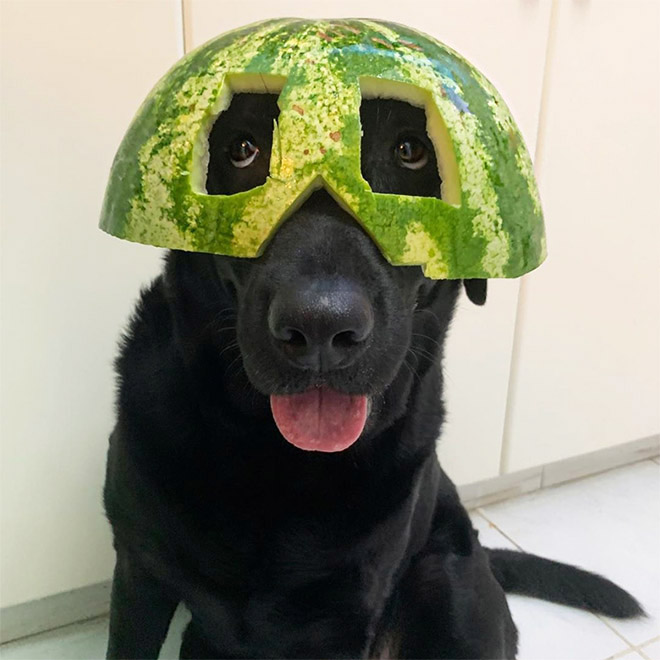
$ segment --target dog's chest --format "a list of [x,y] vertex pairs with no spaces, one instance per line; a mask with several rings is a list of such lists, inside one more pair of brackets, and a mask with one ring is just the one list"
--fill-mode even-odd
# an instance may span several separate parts
[[222,646],[222,651],[227,654],[248,652],[258,656],[260,652],[284,656],[301,655],[312,656],[321,649],[350,649],[351,654],[368,655],[381,616],[405,561],[409,538],[410,505],[406,503],[386,519],[367,526],[360,517],[344,512],[340,515],[312,516],[280,515],[269,522],[260,517],[252,521],[233,521],[231,530],[214,532],[216,549],[205,548],[203,570],[213,588],[201,597],[193,591],[187,605],[209,639]]

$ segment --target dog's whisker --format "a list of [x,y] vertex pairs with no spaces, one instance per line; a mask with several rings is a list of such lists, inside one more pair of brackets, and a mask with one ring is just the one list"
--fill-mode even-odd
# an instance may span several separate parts
[[219,352],[218,357],[219,358],[226,352],[232,349],[240,348],[237,339],[226,346]]
[[396,347],[402,348],[406,349],[406,352],[410,352],[416,355],[421,355],[432,361],[436,361],[438,357],[438,354],[418,346],[410,345],[405,345],[397,344]]
[[418,333],[412,333],[413,336],[418,337],[422,339],[427,340],[431,342],[436,345],[439,349],[443,349],[442,344],[432,337],[424,334]]
[[236,310],[229,309],[225,309],[219,311],[213,316],[211,321],[212,323],[221,322],[225,322],[229,320],[235,319],[237,318],[237,314]]
[[418,379],[421,384],[422,380],[418,373],[416,369],[409,364],[408,363],[406,359],[404,359],[402,363],[404,365],[408,368],[412,375]]
[[416,308],[413,313],[414,315],[423,313],[427,313],[432,315],[438,324],[438,325],[442,325],[437,315],[433,310],[426,308]]
[[225,375],[229,374],[230,372],[231,367],[235,365],[238,361],[238,370],[239,372],[243,365],[242,362],[242,355],[240,351],[239,351],[237,356],[228,364],[224,371]]
[[432,364],[436,364],[438,361],[438,356],[425,351],[422,349],[417,349],[411,348],[410,351],[415,357],[420,358],[424,358]]
[[420,347],[415,347],[411,345],[397,344],[393,344],[392,347],[398,348],[402,348],[406,349],[406,353],[411,353],[418,357],[421,355],[430,361],[434,363],[438,361],[438,355],[424,349]]
[[231,316],[226,316],[222,318],[217,317],[211,320],[211,325],[223,327],[228,323],[232,322],[236,323],[238,318],[234,315]]
[[220,314],[228,312],[235,313],[236,313],[236,311],[235,307],[229,306],[231,307],[225,307],[217,311],[217,314]]

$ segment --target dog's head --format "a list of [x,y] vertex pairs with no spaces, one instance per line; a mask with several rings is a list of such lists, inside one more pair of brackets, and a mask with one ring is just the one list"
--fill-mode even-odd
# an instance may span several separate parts
[[[287,439],[301,448],[334,451],[346,448],[361,434],[377,432],[402,414],[415,382],[422,381],[432,364],[441,358],[442,345],[461,283],[454,281],[435,281],[425,278],[419,266],[391,266],[362,227],[325,190],[315,192],[283,223],[259,258],[249,259],[176,253],[169,272],[188,285],[188,327],[197,339],[186,341],[208,370],[210,364],[232,357],[230,363],[243,369],[251,387],[268,398],[280,430]],[[425,111],[397,100],[375,99],[362,102],[362,174],[375,192],[440,197],[441,184],[433,146],[426,132]],[[263,94],[238,94],[216,123],[209,138],[210,154],[207,189],[210,194],[232,194],[263,184],[268,174],[273,122],[278,113],[276,96]],[[465,281],[467,295],[478,305],[485,301],[486,281]],[[238,355],[233,355],[228,331],[236,333]],[[197,349],[200,341],[206,346],[202,358]],[[220,287],[208,287],[212,278]]]

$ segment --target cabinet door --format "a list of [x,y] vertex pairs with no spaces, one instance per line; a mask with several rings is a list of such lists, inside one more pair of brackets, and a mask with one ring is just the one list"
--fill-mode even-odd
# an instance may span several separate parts
[[546,217],[549,256],[547,262],[523,282],[519,342],[516,348],[505,454],[505,469],[512,471],[648,436],[660,431],[660,117],[660,4],[656,2],[558,2],[548,76],[543,138],[536,159]]
[[125,323],[141,284],[147,283],[159,268],[159,250],[112,239],[97,228],[103,194],[113,156],[132,117],[153,84],[182,53],[180,6],[178,0],[155,2],[78,2],[51,0],[47,2],[2,2],[2,23],[2,315],[2,530],[2,606],[7,606],[110,578],[114,552],[100,501],[108,436],[114,424],[114,376],[112,368],[121,326]]
[[[400,2],[385,2],[373,0],[339,0],[330,5],[297,0],[281,0],[277,3],[255,2],[237,4],[229,13],[224,5],[213,0],[190,0],[185,3],[184,18],[187,46],[193,48],[223,31],[266,18],[282,16],[327,17],[366,16],[403,23],[433,35],[457,50],[479,68],[498,88],[511,108],[532,151],[535,144],[551,3],[542,0],[534,3],[512,0],[455,2],[451,0],[419,3],[414,8]],[[489,302],[482,308],[475,308],[463,297],[449,339],[445,368],[448,419],[440,445],[441,461],[452,477],[460,484],[498,475],[518,290],[518,281],[490,281]]]

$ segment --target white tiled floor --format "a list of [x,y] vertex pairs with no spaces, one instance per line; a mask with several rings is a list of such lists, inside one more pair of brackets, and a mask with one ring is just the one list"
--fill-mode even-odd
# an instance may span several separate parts
[[[520,633],[519,660],[660,660],[660,462],[647,459],[636,464],[473,511],[473,520],[483,544],[492,547],[517,547],[555,559],[576,564],[612,578],[638,598],[649,613],[649,618],[634,622],[622,622],[523,597],[511,596],[509,602]],[[100,619],[8,644],[0,648],[0,657],[6,660],[86,660],[103,657],[107,632],[107,619]],[[177,614],[161,658],[176,658],[181,631],[186,623],[186,614],[182,611]]]

